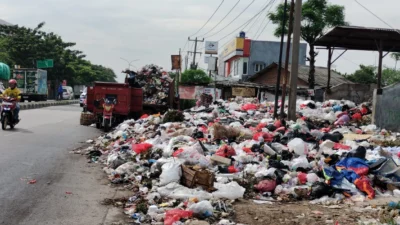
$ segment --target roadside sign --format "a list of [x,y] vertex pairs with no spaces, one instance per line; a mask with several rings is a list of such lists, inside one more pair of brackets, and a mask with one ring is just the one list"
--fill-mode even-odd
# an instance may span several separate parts
[[217,58],[215,57],[209,57],[208,64],[208,70],[213,71],[215,71],[216,67]]
[[204,63],[207,64],[208,64],[210,56],[204,56]]
[[218,42],[212,41],[206,41],[205,44],[205,54],[218,54]]
[[37,67],[38,69],[43,68],[52,68],[54,65],[53,59],[47,59],[43,60],[37,60]]

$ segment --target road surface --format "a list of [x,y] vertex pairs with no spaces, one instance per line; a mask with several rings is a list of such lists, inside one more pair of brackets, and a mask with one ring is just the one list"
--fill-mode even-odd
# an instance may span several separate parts
[[[86,140],[99,135],[97,129],[78,125],[81,108],[77,105],[68,105],[21,111],[20,116],[22,120],[13,131],[0,131],[0,224],[11,225],[40,225],[44,224],[55,225],[70,225],[74,224],[91,225],[105,224],[108,208],[98,203],[106,197],[111,197],[115,194],[114,190],[105,185],[103,172],[98,168],[100,165],[89,164],[83,156],[69,153],[69,151],[81,146]],[[36,179],[36,184],[27,184],[30,179]]]

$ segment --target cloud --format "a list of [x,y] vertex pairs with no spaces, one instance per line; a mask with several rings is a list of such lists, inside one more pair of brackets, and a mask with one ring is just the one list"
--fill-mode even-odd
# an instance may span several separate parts
[[[119,58],[122,57],[130,60],[141,59],[133,64],[137,67],[149,63],[156,63],[167,69],[170,69],[170,54],[177,54],[179,49],[185,45],[188,36],[197,31],[210,16],[219,4],[220,0],[101,0],[94,1],[90,0],[2,0],[0,4],[0,18],[14,24],[33,27],[42,21],[46,22],[45,30],[54,32],[60,35],[67,41],[76,42],[76,47],[84,52],[92,63],[101,64],[112,68],[119,75],[122,82],[123,75],[118,72],[127,67],[127,63]],[[331,0],[332,3],[346,6],[346,19],[353,25],[380,27],[388,27],[353,1],[345,0]],[[397,15],[400,4],[399,0],[385,0],[385,4],[391,7],[382,7],[382,1],[370,0],[361,0],[363,4],[393,26],[400,28],[400,21]],[[349,51],[335,63],[336,69],[343,72],[351,72],[358,68],[358,64],[374,64],[376,60],[376,52],[365,52]],[[256,0],[235,22],[210,40],[217,40],[231,32],[249,19],[260,10],[266,1]],[[214,26],[230,9],[237,1],[225,0],[221,8],[211,21],[199,34],[203,34]],[[228,22],[235,18],[251,1],[247,0],[241,2],[222,24],[218,26],[212,33],[217,31],[226,26]],[[275,26],[270,23],[260,36],[259,40],[278,40],[273,34]],[[264,13],[250,31],[246,30],[249,37],[253,39],[263,20],[267,24]],[[319,50],[317,65],[326,67],[327,57],[327,51]],[[221,41],[220,46],[238,34],[239,30]],[[383,63],[389,66],[394,65],[394,61],[386,56]],[[196,60],[200,60],[199,55]],[[337,52],[334,56],[341,53]]]

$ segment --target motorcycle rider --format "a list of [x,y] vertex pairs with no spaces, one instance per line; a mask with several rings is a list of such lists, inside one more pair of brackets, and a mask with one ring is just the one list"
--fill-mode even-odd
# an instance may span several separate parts
[[20,107],[18,103],[19,102],[21,98],[20,94],[21,94],[20,90],[17,87],[17,81],[14,79],[10,79],[9,82],[9,88],[6,89],[2,95],[3,99],[5,97],[15,98],[17,102],[16,104],[16,108],[14,110],[14,116],[17,122],[19,122],[19,115]]

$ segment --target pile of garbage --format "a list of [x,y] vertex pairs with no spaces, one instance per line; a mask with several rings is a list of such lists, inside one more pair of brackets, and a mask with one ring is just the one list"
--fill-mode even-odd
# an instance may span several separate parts
[[137,72],[137,74],[135,78],[135,82],[143,89],[144,100],[144,104],[148,104],[167,105],[168,98],[171,82],[172,84],[173,80],[166,71],[163,70],[163,68],[156,65],[151,64],[147,65]]
[[399,141],[399,135],[385,130],[379,130],[375,125],[367,124],[370,119],[370,111],[367,103],[358,106],[348,101],[329,101],[322,103],[310,101],[298,101],[298,121],[287,121],[283,117],[277,120],[272,118],[274,104],[267,102],[259,103],[257,99],[248,99],[238,98],[233,101],[216,101],[208,107],[202,106],[193,108],[178,115],[174,113],[168,116],[160,115],[143,115],[139,120],[128,120],[121,124],[112,132],[98,138],[86,151],[91,162],[106,164],[104,170],[113,184],[123,184],[135,194],[125,202],[125,213],[138,222],[171,225],[194,219],[202,220],[210,224],[233,224],[234,214],[233,206],[234,200],[241,198],[250,199],[260,204],[267,203],[309,200],[311,205],[326,202],[364,201],[381,196],[390,196],[394,193],[398,194],[400,174],[399,164],[400,146],[390,145]]

